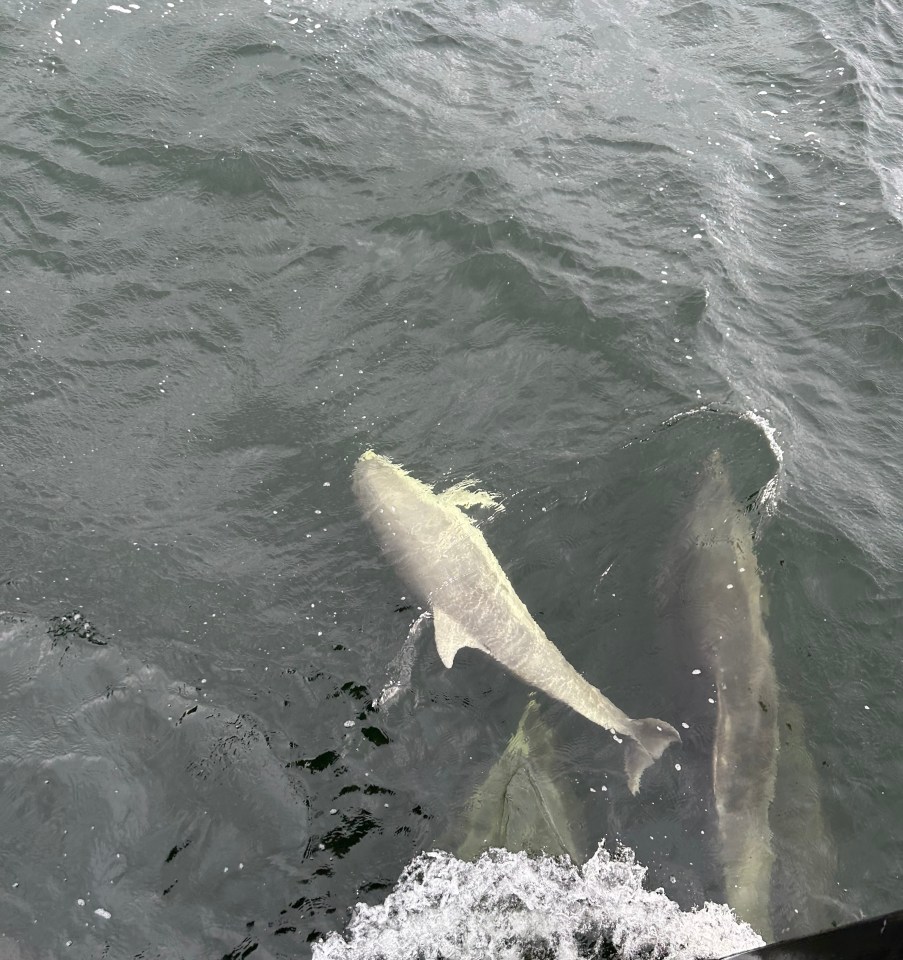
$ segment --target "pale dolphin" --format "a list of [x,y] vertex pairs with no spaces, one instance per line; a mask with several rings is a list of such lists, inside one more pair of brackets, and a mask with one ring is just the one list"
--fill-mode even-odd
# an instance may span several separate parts
[[459,484],[441,495],[384,457],[367,450],[356,463],[353,472],[353,492],[382,547],[406,583],[432,608],[437,649],[444,666],[451,667],[458,649],[470,647],[483,651],[531,686],[564,703],[603,728],[627,738],[625,764],[629,789],[636,794],[643,773],[680,734],[661,719],[631,719],[579,674],[548,639],[522,603],[479,530],[460,506],[494,503],[491,498],[472,489],[472,484]]
[[[678,607],[676,628],[690,642],[714,689],[715,730],[712,751],[712,784],[717,820],[718,848],[723,868],[727,903],[767,941],[773,934],[769,907],[774,856],[768,812],[774,796],[778,749],[778,692],[770,640],[764,624],[764,598],[753,545],[753,533],[747,514],[734,498],[720,453],[715,450],[706,463],[685,525],[681,530],[662,583],[662,592],[671,594],[671,605]],[[711,696],[711,686],[698,684],[698,698]]]

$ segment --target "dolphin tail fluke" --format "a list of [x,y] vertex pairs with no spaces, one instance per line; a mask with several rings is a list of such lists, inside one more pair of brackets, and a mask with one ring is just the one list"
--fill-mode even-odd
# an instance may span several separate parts
[[640,781],[645,770],[657,760],[672,742],[681,742],[680,734],[669,724],[656,718],[646,718],[633,721],[628,734],[630,738],[626,744],[625,765],[629,789],[634,796],[638,792]]

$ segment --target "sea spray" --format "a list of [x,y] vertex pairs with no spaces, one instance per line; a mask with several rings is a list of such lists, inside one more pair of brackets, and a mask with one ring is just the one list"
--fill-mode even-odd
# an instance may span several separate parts
[[573,960],[582,957],[648,958],[682,960],[720,957],[764,943],[748,925],[738,922],[727,906],[708,903],[696,910],[684,912],[660,890],[650,892],[642,887],[647,870],[638,864],[630,849],[612,854],[602,845],[583,866],[573,865],[568,858],[535,857],[493,848],[471,864],[442,851],[418,855],[404,870],[393,892],[379,905],[358,904],[343,936],[332,934],[313,948],[314,960],[511,960],[528,956]]

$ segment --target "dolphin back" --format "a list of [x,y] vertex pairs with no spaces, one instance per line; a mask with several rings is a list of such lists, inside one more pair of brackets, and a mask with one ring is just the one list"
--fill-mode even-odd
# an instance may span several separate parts
[[547,637],[515,591],[480,530],[460,508],[467,505],[498,506],[495,499],[472,489],[472,482],[456,485],[441,495],[402,468],[371,450],[364,453],[353,467],[352,486],[363,513],[383,549],[408,587],[430,606],[433,615],[437,650],[444,665],[451,668],[458,650],[466,646],[484,652],[530,686],[563,703],[604,729],[628,738],[627,771],[630,790],[636,794],[643,773],[679,735],[673,727],[658,719],[632,720],[579,673]]

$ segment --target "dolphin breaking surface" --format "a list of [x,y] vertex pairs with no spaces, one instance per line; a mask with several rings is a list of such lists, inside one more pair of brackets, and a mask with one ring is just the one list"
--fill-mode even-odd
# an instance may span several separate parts
[[629,790],[636,794],[643,772],[680,736],[670,724],[656,718],[632,719],[583,678],[548,639],[517,594],[479,530],[461,508],[473,505],[496,505],[490,496],[461,483],[440,494],[373,450],[365,452],[353,467],[352,487],[365,517],[404,582],[432,607],[437,649],[445,667],[451,667],[458,649],[470,647],[483,651],[528,684],[567,705],[602,728],[627,738],[625,764]]

